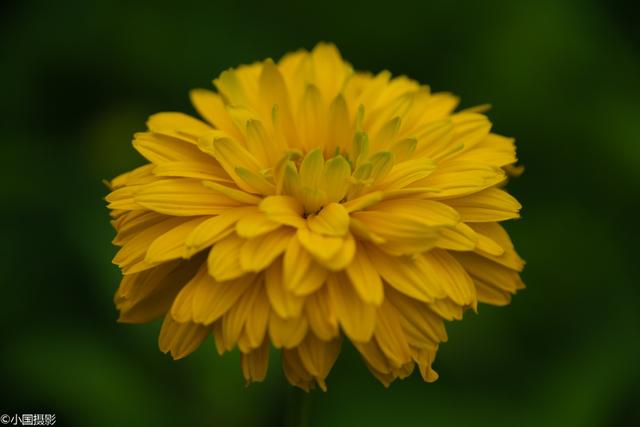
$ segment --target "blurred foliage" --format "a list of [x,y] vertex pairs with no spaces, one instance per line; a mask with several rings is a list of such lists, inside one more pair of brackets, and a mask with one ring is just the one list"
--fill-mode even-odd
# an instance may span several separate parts
[[0,375],[0,413],[57,413],[58,425],[98,426],[191,424],[209,426],[296,425],[298,394],[285,383],[276,353],[266,382],[244,388],[237,353],[217,357],[211,339],[189,358],[175,363],[156,349],[158,325],[118,325],[111,299],[120,277],[110,260],[115,252],[101,182],[142,162],[130,146],[131,134],[143,129],[147,115],[168,110],[192,112],[187,95],[189,88],[210,86],[210,80],[227,67],[285,53],[324,40],[335,42],[356,68],[377,71],[385,68],[462,96],[463,107],[490,102],[496,132],[516,136],[526,173],[509,185],[525,206],[522,220],[507,225],[528,266],[523,274],[528,287],[506,308],[483,307],[449,326],[450,341],[442,345],[435,367],[442,376],[435,384],[424,384],[416,375],[385,390],[369,373],[348,344],[329,378],[329,391],[311,393],[311,426],[459,426],[640,426],[639,270],[636,227],[628,218],[640,210],[640,32],[629,1],[543,0],[535,2],[447,0],[358,4],[335,0],[305,6],[303,2],[139,2],[78,0],[3,2],[0,8],[0,74],[2,78],[1,219],[4,240],[0,261],[2,288]]

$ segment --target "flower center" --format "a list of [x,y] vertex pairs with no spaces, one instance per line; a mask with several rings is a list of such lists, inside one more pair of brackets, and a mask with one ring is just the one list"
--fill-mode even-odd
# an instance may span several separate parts
[[326,205],[333,202],[340,203],[346,199],[351,188],[352,176],[351,166],[347,158],[340,154],[325,160],[321,149],[317,148],[307,153],[301,160],[301,154],[289,153],[283,158],[276,167],[276,175],[278,179],[281,194],[289,195],[298,199],[304,207],[305,216],[317,213]]

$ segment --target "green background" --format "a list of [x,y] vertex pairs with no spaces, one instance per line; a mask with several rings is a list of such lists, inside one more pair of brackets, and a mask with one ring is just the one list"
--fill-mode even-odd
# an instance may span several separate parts
[[485,307],[448,326],[450,341],[442,345],[434,366],[442,377],[434,384],[423,383],[416,374],[385,389],[370,375],[351,346],[346,345],[328,380],[329,391],[310,394],[311,426],[621,426],[640,425],[640,303],[637,218],[640,207],[640,35],[630,2],[557,0],[530,1],[395,1],[377,4],[340,1],[276,3],[191,2],[75,1],[4,1],[0,7],[1,226],[0,413],[56,413],[59,426],[191,425],[218,426],[295,425],[300,394],[291,390],[274,359],[266,382],[244,387],[237,352],[219,358],[210,339],[189,358],[176,362],[157,351],[158,322],[147,325],[118,325],[112,299],[120,276],[110,261],[115,251],[101,182],[142,163],[130,145],[132,133],[143,130],[146,117],[158,111],[193,111],[187,96],[189,88],[207,86],[222,69],[332,40],[356,68],[406,74],[434,88],[460,94],[463,107],[489,102],[494,106],[489,114],[498,133],[517,137],[519,156],[527,171],[508,187],[524,203],[523,219],[507,225],[527,265],[523,276],[528,287],[506,308]]

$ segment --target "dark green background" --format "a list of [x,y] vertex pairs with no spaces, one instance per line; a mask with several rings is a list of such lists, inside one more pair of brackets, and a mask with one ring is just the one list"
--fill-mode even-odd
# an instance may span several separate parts
[[434,384],[424,384],[416,375],[385,390],[368,372],[353,349],[346,345],[328,381],[330,391],[311,393],[311,426],[621,426],[640,425],[640,303],[637,218],[640,207],[640,35],[630,2],[553,0],[531,1],[399,1],[353,4],[343,0],[288,4],[178,1],[171,4],[81,0],[3,2],[0,11],[1,222],[0,413],[57,413],[58,425],[88,426],[169,425],[237,426],[294,424],[296,394],[287,386],[275,357],[266,382],[244,388],[237,352],[219,358],[210,339],[190,358],[176,362],[157,350],[158,325],[118,325],[112,299],[120,276],[110,261],[115,251],[101,181],[142,163],[129,144],[133,133],[142,130],[147,115],[168,110],[191,112],[187,90],[206,86],[224,68],[333,40],[356,68],[378,71],[384,68],[461,95],[463,107],[488,102],[495,106],[489,114],[497,132],[516,137],[525,174],[509,185],[524,205],[523,219],[507,226],[528,265],[523,276],[528,286],[507,308],[481,307],[479,315],[468,313],[464,321],[449,325],[450,341],[442,345],[434,366],[442,377]]

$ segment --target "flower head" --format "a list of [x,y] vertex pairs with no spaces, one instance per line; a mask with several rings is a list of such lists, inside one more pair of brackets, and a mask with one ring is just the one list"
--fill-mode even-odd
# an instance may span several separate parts
[[218,91],[192,90],[191,100],[204,121],[179,113],[159,113],[148,119],[148,131],[136,134],[132,145],[149,163],[114,179],[108,200],[117,234],[114,243],[121,247],[114,260],[124,275],[114,299],[122,322],[143,323],[164,315],[159,341],[160,348],[177,359],[188,355],[212,334],[219,353],[240,348],[242,372],[248,382],[264,379],[271,345],[281,350],[284,373],[292,384],[307,389],[317,384],[325,390],[325,380],[337,357],[343,337],[352,342],[373,374],[386,385],[410,374],[416,365],[427,382],[438,378],[431,368],[439,343],[446,340],[444,320],[460,319],[466,308],[475,308],[478,302],[504,306],[522,285],[519,275],[523,265],[499,221],[517,218],[520,204],[501,188],[506,179],[505,169],[516,162],[514,140],[490,132],[491,124],[481,109],[454,112],[459,100],[449,93],[431,93],[429,88],[405,77],[354,72],[333,45],[319,44],[311,52],[301,51],[286,55],[277,64],[270,60],[225,71],[213,82]]

